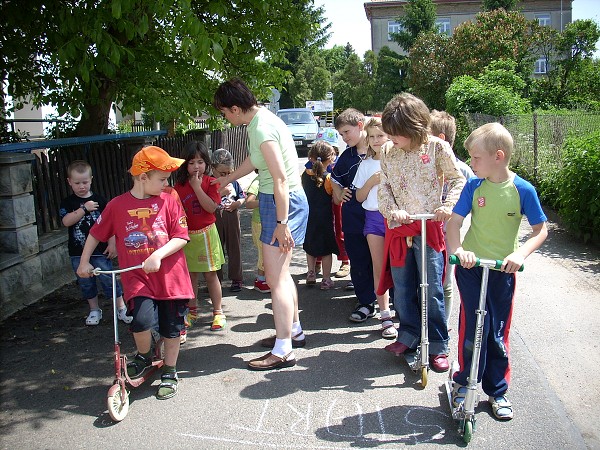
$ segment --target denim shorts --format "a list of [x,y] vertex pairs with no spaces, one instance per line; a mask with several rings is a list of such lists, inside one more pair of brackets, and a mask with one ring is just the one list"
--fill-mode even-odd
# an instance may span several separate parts
[[[295,248],[301,246],[304,242],[308,218],[308,203],[304,190],[300,189],[289,193],[288,225],[293,239]],[[267,194],[259,192],[258,196],[259,202],[259,208],[262,230],[261,229],[260,241],[268,245],[270,245],[273,234],[277,225],[277,216],[275,203],[273,194]],[[279,243],[276,240],[273,246],[278,247]]]
[[156,327],[156,321],[158,317],[158,330],[161,336],[168,338],[178,338],[185,326],[184,319],[188,312],[188,304],[189,300],[185,299],[167,300],[157,300],[146,297],[140,296],[134,298],[129,301],[128,305],[133,317],[130,329],[133,333],[149,330]]
[[[112,276],[109,274],[102,274],[96,277],[84,278],[76,277],[81,290],[84,301],[94,298],[98,295],[97,280],[101,283],[104,294],[107,298],[112,299],[113,294],[112,289]],[[104,271],[108,271],[113,270],[112,260],[103,255],[92,255],[90,258],[90,264],[95,268],[99,268]],[[79,256],[72,256],[70,257],[73,270],[76,272],[79,266],[81,257]],[[122,296],[123,292],[119,281],[116,281],[116,298]]]
[[385,237],[385,225],[384,218],[379,211],[375,211],[365,210],[365,223],[363,233],[364,237],[370,234]]

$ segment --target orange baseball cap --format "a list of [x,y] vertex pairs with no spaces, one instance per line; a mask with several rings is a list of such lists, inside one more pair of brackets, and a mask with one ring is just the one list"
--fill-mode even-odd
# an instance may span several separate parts
[[170,156],[165,150],[155,146],[146,146],[134,156],[130,170],[131,175],[136,176],[152,170],[158,170],[168,172],[172,172],[178,169],[185,161],[184,159],[175,158]]

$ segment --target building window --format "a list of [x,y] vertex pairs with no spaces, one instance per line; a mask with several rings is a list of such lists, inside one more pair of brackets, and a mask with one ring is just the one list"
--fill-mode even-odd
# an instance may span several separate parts
[[450,18],[446,17],[442,18],[438,18],[436,21],[436,25],[440,34],[445,34],[449,36],[450,36],[452,31],[450,23]]
[[551,26],[551,18],[550,14],[537,14],[536,13],[535,18],[537,20],[539,25],[544,26]]
[[548,65],[547,61],[545,57],[542,57],[535,62],[534,73],[537,74],[546,74],[548,71]]
[[403,30],[403,29],[402,25],[394,21],[388,21],[388,38],[387,36],[388,41],[392,41],[392,34],[394,33],[398,33]]

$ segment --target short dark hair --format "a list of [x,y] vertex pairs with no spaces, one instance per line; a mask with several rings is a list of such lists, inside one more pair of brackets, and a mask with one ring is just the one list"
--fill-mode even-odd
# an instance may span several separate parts
[[189,178],[188,169],[189,161],[195,158],[199,157],[203,159],[206,165],[204,174],[208,174],[210,172],[211,160],[207,147],[203,142],[197,141],[190,141],[185,146],[183,150],[183,156],[184,162],[177,171],[175,176],[177,184],[184,185]]
[[389,101],[384,110],[382,116],[382,123],[383,131],[391,136],[401,136],[411,139],[412,145],[422,145],[428,141],[430,118],[430,111],[424,102],[419,98],[411,94],[405,93],[397,95]]
[[353,108],[348,108],[338,115],[335,120],[335,128],[338,129],[346,125],[357,126],[359,122],[365,122],[365,118],[363,113]]
[[217,89],[214,95],[213,102],[213,106],[218,110],[225,108],[231,108],[235,106],[239,107],[243,112],[249,111],[252,107],[257,106],[257,101],[255,96],[246,84],[239,78],[234,78],[230,80],[223,82]]

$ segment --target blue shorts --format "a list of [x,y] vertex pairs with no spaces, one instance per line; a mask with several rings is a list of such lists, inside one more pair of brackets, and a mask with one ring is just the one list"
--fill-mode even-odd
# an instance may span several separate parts
[[133,333],[142,332],[156,327],[156,319],[158,316],[158,330],[161,336],[168,338],[179,338],[181,331],[185,328],[184,319],[188,312],[188,299],[166,300],[157,300],[139,296],[130,300],[128,306],[133,318],[130,328]]
[[[97,280],[99,280],[102,286],[104,294],[107,298],[112,299],[112,276],[109,274],[102,274],[96,277],[81,278],[77,275],[77,280],[81,290],[84,301],[94,298],[98,295]],[[95,268],[99,268],[104,271],[109,271],[114,270],[111,260],[103,255],[92,255],[90,258],[90,264]],[[79,256],[72,256],[70,257],[73,270],[76,272],[79,266],[81,257]],[[117,298],[122,296],[123,292],[120,284],[117,280],[116,285],[116,294]]]
[[385,237],[385,225],[384,218],[379,211],[375,211],[365,210],[365,223],[363,231],[363,235],[366,236],[369,234]]
[[[289,193],[288,226],[294,241],[295,248],[301,246],[304,242],[308,220],[308,203],[304,190],[300,189]],[[259,210],[262,228],[260,237],[260,241],[269,246],[276,227],[277,216],[275,203],[273,194],[267,194],[259,192],[258,196],[259,202]],[[280,244],[276,241],[272,245],[278,247]]]

